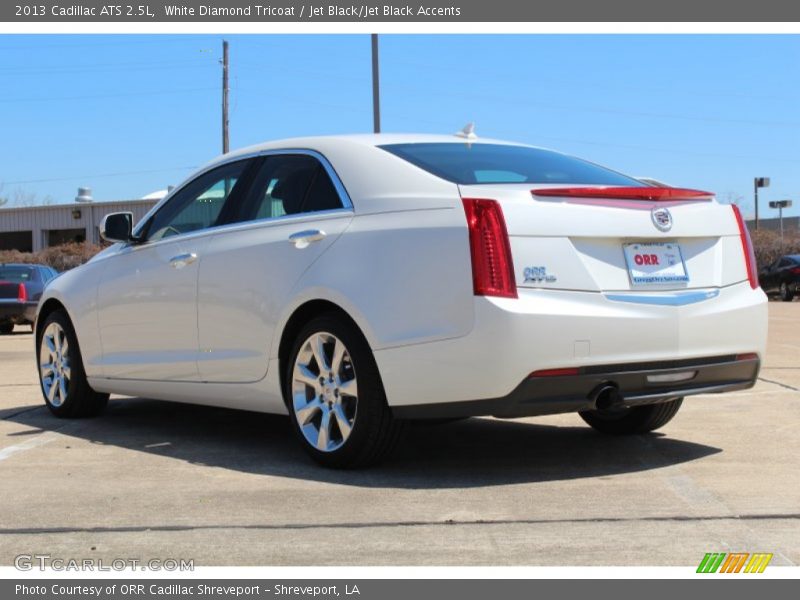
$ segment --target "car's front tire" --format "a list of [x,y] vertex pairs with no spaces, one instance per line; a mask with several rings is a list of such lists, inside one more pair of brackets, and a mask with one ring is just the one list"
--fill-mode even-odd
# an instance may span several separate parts
[[780,297],[782,301],[789,302],[793,300],[794,296],[794,291],[790,288],[786,282],[782,282],[780,288]]
[[399,437],[402,423],[394,419],[388,406],[376,362],[367,342],[359,331],[342,317],[332,313],[313,318],[297,335],[287,362],[284,379],[284,396],[293,426],[303,446],[313,459],[326,467],[339,468],[355,468],[369,466],[382,460],[391,452]]
[[107,404],[109,395],[96,392],[88,385],[75,332],[67,313],[62,310],[56,310],[47,317],[39,330],[36,348],[40,383],[46,405],[54,415],[64,418],[74,418],[96,416],[104,410]]
[[584,411],[579,413],[583,420],[594,429],[603,433],[618,435],[646,433],[658,429],[666,424],[676,415],[682,404],[684,398],[678,398],[673,400],[660,403],[628,408],[600,410]]

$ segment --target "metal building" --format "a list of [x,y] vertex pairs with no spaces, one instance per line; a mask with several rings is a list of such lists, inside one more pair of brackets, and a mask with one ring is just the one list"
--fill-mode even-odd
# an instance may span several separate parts
[[101,202],[89,202],[26,207],[0,208],[0,250],[14,249],[26,252],[36,252],[48,247],[74,241],[89,241],[95,243],[99,242],[99,224],[103,217],[108,213],[127,211],[134,213],[134,222],[140,220],[159,200],[148,198],[147,199]]

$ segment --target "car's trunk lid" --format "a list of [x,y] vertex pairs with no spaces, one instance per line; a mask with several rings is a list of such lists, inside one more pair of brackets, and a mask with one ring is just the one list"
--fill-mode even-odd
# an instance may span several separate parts
[[19,283],[15,282],[4,281],[0,281],[0,299],[17,299],[19,295]]
[[654,191],[675,188],[615,188],[548,186],[526,184],[482,185],[460,185],[462,198],[494,199],[501,205],[509,236],[517,287],[593,291],[639,291],[653,292],[725,286],[748,279],[738,226],[731,208],[714,201],[710,195]]

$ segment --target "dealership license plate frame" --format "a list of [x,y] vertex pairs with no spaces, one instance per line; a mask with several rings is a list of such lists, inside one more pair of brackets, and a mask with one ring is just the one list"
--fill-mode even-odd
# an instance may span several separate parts
[[[675,242],[632,242],[622,244],[623,253],[630,281],[633,286],[662,285],[667,285],[687,283],[691,280],[682,254],[681,246]],[[665,260],[668,264],[666,269],[647,269],[653,265],[644,264],[640,265],[635,263],[635,255],[638,253],[658,256],[660,265]]]

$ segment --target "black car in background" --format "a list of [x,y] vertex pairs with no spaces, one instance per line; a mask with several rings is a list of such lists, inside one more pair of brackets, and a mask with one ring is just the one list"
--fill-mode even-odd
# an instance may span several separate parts
[[762,288],[766,293],[778,293],[783,301],[791,301],[796,293],[800,290],[800,255],[785,255],[759,272],[759,281]]
[[35,319],[37,304],[47,283],[59,273],[50,267],[43,265],[17,264],[0,264],[0,334],[10,334],[16,324],[33,324]]

